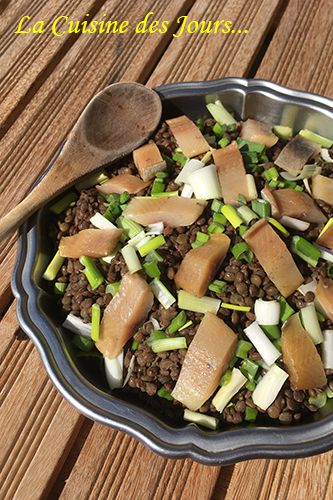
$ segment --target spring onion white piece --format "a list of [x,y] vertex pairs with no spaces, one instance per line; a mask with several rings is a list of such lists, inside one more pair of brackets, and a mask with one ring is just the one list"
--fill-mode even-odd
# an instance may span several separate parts
[[278,220],[285,226],[295,230],[301,231],[305,231],[310,227],[310,223],[291,217],[287,216],[283,216]]
[[86,337],[91,337],[91,323],[84,323],[82,319],[78,317],[71,313],[69,314],[68,314],[65,320],[62,324],[63,327],[69,330],[73,333]]
[[174,350],[182,349],[186,349],[187,347],[186,337],[171,337],[169,338],[165,338],[154,340],[151,343],[151,348],[154,353],[164,352]]
[[315,294],[316,292],[317,282],[316,280],[312,280],[311,282],[301,285],[298,289],[298,291],[302,293],[305,296],[307,292],[311,292]]
[[322,148],[320,153],[321,157],[325,162],[329,163],[333,163],[333,160],[330,155],[328,149],[324,148]]
[[153,237],[153,235],[145,235],[142,239],[135,244],[136,249],[138,249],[150,241]]
[[315,345],[322,343],[324,339],[323,334],[321,330],[317,314],[315,307],[313,303],[306,305],[306,307],[302,308],[300,312],[303,325],[304,329],[309,333]]
[[99,229],[117,229],[117,227],[99,212],[97,212],[94,216],[90,218],[90,223],[95,227]]
[[222,386],[213,398],[212,403],[221,414],[222,412],[229,402],[238,391],[247,383],[247,379],[238,368],[233,368],[230,379],[226,384]]
[[120,249],[128,269],[129,273],[132,274],[138,271],[143,268],[142,267],[140,261],[136,253],[136,251],[134,247],[129,245],[127,245]]
[[218,178],[216,169],[215,165],[208,165],[194,172],[189,176],[188,180],[188,184],[190,184],[194,191],[194,196],[198,199],[208,200],[222,197],[221,186]]
[[200,298],[194,296],[183,290],[178,291],[178,307],[181,309],[201,313],[206,314],[204,313],[210,312],[216,315],[221,305],[221,300],[210,297],[205,296]]
[[108,384],[111,390],[117,388],[121,388],[123,383],[123,362],[124,354],[122,350],[116,358],[110,359],[104,356],[104,361],[105,373]]
[[324,340],[322,346],[322,356],[323,364],[325,369],[333,369],[333,330],[324,330],[323,332]]
[[194,192],[193,188],[188,184],[184,184],[183,188],[181,192],[181,197],[190,198],[193,196]]
[[303,183],[307,192],[311,195],[309,196],[312,196],[312,192],[309,184],[309,179],[307,178],[305,179],[303,179]]
[[191,159],[187,160],[184,166],[177,177],[176,178],[174,182],[180,185],[181,183],[187,184],[188,182],[189,176],[194,172],[204,167],[204,163],[202,161],[195,159]]
[[246,174],[247,185],[248,191],[248,195],[250,199],[254,199],[258,198],[258,194],[256,186],[255,180],[252,174]]
[[122,385],[122,387],[125,387],[127,384],[133,372],[135,363],[135,356],[134,354],[131,358],[130,362],[128,367],[127,374],[124,381]]
[[280,303],[276,300],[269,301],[265,301],[261,299],[256,299],[254,307],[254,311],[256,318],[257,323],[260,325],[278,325],[280,318]]
[[267,365],[270,366],[282,355],[265,334],[259,325],[257,321],[255,321],[248,327],[243,330],[260,355]]
[[212,156],[212,151],[207,151],[201,159],[200,161],[204,164],[206,165],[208,162],[209,161],[211,160]]
[[128,241],[127,243],[128,245],[136,247],[140,242],[146,238],[146,234],[145,231],[142,231],[135,236],[129,240]]
[[321,253],[321,255],[320,257],[328,262],[333,262],[333,252],[330,251],[325,248],[314,243],[313,245],[319,249]]
[[283,370],[274,364],[259,382],[254,391],[252,397],[254,404],[263,410],[267,410],[267,409],[275,400],[283,385],[288,378],[288,374]]
[[161,304],[165,309],[169,309],[171,306],[176,300],[175,298],[158,278],[154,278],[150,284],[150,286],[154,295]]
[[234,124],[236,123],[236,119],[226,110],[222,103],[218,98],[214,103],[210,103],[206,105],[207,108],[210,113],[215,120],[222,125],[229,125]]
[[58,273],[65,260],[65,258],[60,256],[60,252],[58,249],[57,251],[53,258],[47,267],[43,275],[43,278],[48,281],[52,281],[55,280]]
[[249,207],[245,205],[242,205],[236,209],[238,213],[245,223],[247,226],[253,219],[257,219],[258,217],[256,213],[252,211]]
[[101,258],[102,261],[108,264],[111,264],[112,260],[115,258],[119,251],[120,247],[118,246],[117,246],[112,253],[108,256]]
[[185,421],[188,421],[202,426],[213,430],[216,430],[218,426],[218,419],[214,417],[203,414],[198,412],[194,412],[187,409],[184,410],[184,415],[183,417]]
[[295,181],[302,180],[306,178],[309,178],[320,173],[321,171],[321,167],[319,167],[315,164],[310,164],[312,165],[305,165],[302,170],[297,176],[293,176],[290,174],[286,172],[280,172],[281,177],[282,177],[287,180],[291,181]]
[[164,230],[164,226],[163,222],[156,222],[158,223],[154,223],[147,226],[146,230],[146,234],[149,235],[157,235],[162,234]]

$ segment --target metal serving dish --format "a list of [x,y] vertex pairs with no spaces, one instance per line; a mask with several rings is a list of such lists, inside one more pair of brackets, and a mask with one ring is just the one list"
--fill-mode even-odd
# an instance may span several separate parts
[[[217,432],[203,430],[192,424],[188,425],[163,412],[159,416],[153,407],[149,408],[137,398],[125,398],[121,391],[112,395],[108,392],[104,381],[100,380],[93,371],[86,370],[73,358],[70,344],[67,339],[68,335],[61,327],[61,313],[55,307],[53,298],[44,288],[41,276],[51,255],[50,243],[47,238],[48,209],[43,209],[24,225],[20,235],[18,253],[12,284],[17,301],[17,313],[22,328],[30,337],[38,349],[50,377],[62,395],[82,413],[92,419],[131,434],[155,451],[167,457],[180,458],[189,457],[205,464],[227,464],[253,458],[292,458],[316,454],[333,448],[333,414],[293,426],[283,427],[271,424],[264,426],[245,425],[226,428]],[[163,100],[164,118],[184,113],[194,118],[207,113],[204,105],[218,97],[242,119],[250,117],[270,123],[293,126],[294,133],[302,128],[308,128],[324,136],[332,137],[333,123],[333,101],[320,96],[288,89],[267,81],[228,78],[208,82],[176,83],[156,88]]]

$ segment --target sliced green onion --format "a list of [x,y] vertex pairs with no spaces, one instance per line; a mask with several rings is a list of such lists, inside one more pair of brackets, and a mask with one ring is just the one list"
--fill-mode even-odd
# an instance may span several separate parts
[[216,315],[220,307],[221,301],[217,299],[205,296],[200,298],[194,296],[183,290],[178,291],[178,307],[181,309],[206,314],[204,313],[210,312]]
[[43,278],[48,281],[52,281],[55,280],[57,275],[65,260],[65,258],[60,256],[60,251],[58,250],[49,264],[46,269],[43,275]]
[[229,113],[223,105],[221,101],[219,99],[214,102],[215,103],[210,103],[206,105],[207,108],[210,113],[216,122],[217,122],[221,125],[234,125],[236,122],[235,118]]
[[288,237],[290,234],[284,226],[279,222],[273,218],[269,217],[267,219],[270,224],[274,227],[286,237]]
[[199,231],[197,231],[196,236],[196,240],[191,244],[192,248],[196,248],[208,242],[210,238],[211,237],[207,234]]
[[238,311],[246,312],[250,312],[251,311],[251,307],[249,306],[243,306],[226,303],[223,302],[221,305],[222,308]]
[[202,132],[204,128],[205,123],[203,118],[201,117],[200,117],[196,120],[196,124],[197,126],[200,130]]
[[254,379],[256,375],[259,368],[259,365],[253,361],[249,359],[244,359],[240,367],[241,372],[251,381],[254,381]]
[[240,370],[236,368],[233,368],[231,376],[229,382],[222,386],[214,397],[212,403],[219,412],[221,413],[236,393],[245,385],[247,381],[246,377],[242,374]]
[[225,281],[219,280],[215,280],[209,284],[208,289],[213,292],[217,293],[221,293],[227,289],[228,285]]
[[193,324],[193,321],[191,320],[186,323],[180,328],[179,327],[179,332],[180,332],[187,328]]
[[147,256],[150,252],[159,248],[164,245],[165,245],[166,242],[164,236],[160,234],[143,245],[138,248],[139,254],[143,257]]
[[91,338],[80,335],[75,335],[72,340],[72,343],[79,349],[84,352],[88,352],[91,351],[94,345],[93,340],[92,342]]
[[283,385],[288,378],[288,374],[280,368],[274,363],[263,377],[258,384],[252,395],[253,402],[257,406],[263,410],[267,410],[267,409],[275,400]]
[[90,223],[95,227],[99,229],[109,229],[114,228],[112,229],[116,229],[118,228],[103,215],[101,213],[97,212],[90,219]]
[[122,216],[117,219],[117,227],[123,230],[127,237],[131,239],[143,231],[143,227],[137,223],[128,218]]
[[333,263],[327,263],[326,266],[326,274],[328,278],[332,279],[333,277]]
[[226,217],[221,213],[214,213],[213,216],[213,221],[216,223],[220,224],[224,226],[227,222]]
[[175,298],[158,278],[154,278],[152,282],[151,281],[150,286],[154,295],[161,304],[165,309],[169,309],[171,306],[176,300]]
[[167,192],[162,192],[152,195],[153,198],[158,198],[171,197],[175,197],[179,196],[179,195],[178,191],[165,191]]
[[254,381],[250,381],[250,380],[245,384],[245,388],[250,391],[252,392],[254,391],[256,387],[256,383]]
[[56,295],[64,295],[65,291],[67,287],[67,283],[60,282],[56,282],[54,285],[54,291]]
[[130,198],[129,192],[125,191],[120,194],[120,196],[119,201],[121,205],[125,204]]
[[104,284],[104,277],[94,263],[91,258],[85,256],[81,256],[79,259],[81,264],[85,267],[85,268],[83,272],[85,275],[92,289],[94,290],[99,287],[103,282]]
[[299,132],[299,136],[300,135],[306,139],[316,143],[320,145],[324,148],[331,148],[333,144],[333,140],[327,138],[313,132],[307,129],[304,129]]
[[235,228],[239,227],[243,222],[242,218],[240,217],[235,208],[231,205],[226,204],[222,206],[221,211],[222,213],[231,224],[234,228]]
[[197,412],[193,412],[185,408],[184,413],[184,420],[193,423],[197,424],[203,427],[210,428],[208,429],[216,430],[218,426],[218,419],[214,417],[210,416]]
[[230,382],[232,376],[232,372],[229,368],[222,377],[219,385],[222,387],[226,385]]
[[291,138],[292,136],[292,128],[288,126],[278,125],[277,125],[273,127],[273,133],[278,137],[281,139],[287,140]]
[[219,124],[221,123],[215,123],[212,129],[212,130],[214,134],[218,139],[222,138],[225,133],[226,133],[227,129],[228,128],[224,125]]
[[250,342],[244,340],[240,340],[237,345],[237,347],[235,355],[237,358],[246,359],[250,350],[251,350],[253,346],[252,345]]
[[317,393],[316,396],[308,398],[308,402],[312,405],[313,405],[320,409],[321,408],[323,408],[326,404],[327,400],[327,396],[326,392],[319,392],[321,393]]
[[167,331],[169,334],[173,334],[177,332],[180,328],[186,324],[187,316],[186,318],[186,313],[183,311],[181,311],[171,322],[168,328],[167,327]]
[[111,296],[115,296],[117,292],[118,293],[120,286],[120,282],[115,282],[111,283],[106,286],[105,293],[109,293],[113,295]]
[[169,351],[173,350],[184,349],[188,348],[187,347],[186,337],[175,337],[173,338],[167,338],[156,340],[151,343],[151,347],[152,351],[156,353]]
[[157,251],[153,250],[154,251],[150,251],[145,258],[145,261],[148,262],[156,261],[159,262],[163,262],[163,258]]
[[78,199],[78,194],[73,191],[68,193],[63,197],[51,206],[50,209],[51,212],[57,215],[59,215],[71,205],[71,203],[72,203]]
[[249,229],[248,226],[242,225],[240,227],[239,225],[238,231],[239,229],[239,234],[242,238],[243,236],[247,231]]
[[92,314],[91,327],[91,339],[95,342],[99,341],[100,322],[101,316],[101,312],[100,305],[96,303],[94,305],[93,303],[91,310]]
[[264,332],[270,339],[271,340],[277,340],[280,338],[281,334],[280,329],[278,325],[260,325],[261,328]]
[[[291,175],[287,172],[281,172],[281,176],[286,180],[285,186],[289,188],[288,183],[290,181],[292,182],[306,179],[311,177],[316,174],[318,174],[321,172],[321,168],[319,167],[315,164],[308,164],[310,165],[305,165],[302,169],[302,171],[296,176]],[[291,185],[290,186],[290,187],[296,190],[303,190],[303,188],[302,188],[295,183]]]
[[265,180],[269,182],[269,181],[274,180],[272,181],[277,181],[279,177],[279,173],[276,167],[272,167],[265,171],[264,170],[263,176],[265,179]]
[[156,395],[167,400],[172,401],[173,399],[172,395],[171,394],[165,387],[161,387],[157,392]]
[[137,248],[144,240],[144,242],[149,241],[150,237],[142,230],[142,231],[132,238],[127,241],[127,243],[128,245],[136,247]]
[[137,350],[139,346],[139,342],[137,340],[133,340],[131,347],[132,352],[133,351],[136,351]]
[[237,138],[236,140],[238,147],[240,150],[248,152],[253,153],[253,152],[261,154],[264,153],[265,149],[265,145],[263,144],[251,142],[241,138]]
[[226,137],[224,138],[223,138],[218,141],[218,146],[219,144],[220,148],[224,148],[229,145],[231,141],[230,140],[230,139]]
[[300,236],[293,236],[291,246],[291,251],[297,255],[310,265],[314,267],[318,264],[318,261],[321,256],[321,251],[311,243],[304,238]]
[[111,222],[115,222],[117,218],[121,215],[121,209],[119,205],[115,203],[113,203],[109,205],[103,215],[107,220]]
[[[223,204],[220,200],[214,199],[211,205],[211,210],[214,212],[220,212],[223,205]],[[333,222],[333,219],[332,220]]]
[[251,202],[252,209],[255,213],[259,215],[260,218],[266,218],[270,216],[270,205],[267,201],[260,199],[256,199]]
[[144,270],[147,275],[151,278],[159,278],[161,273],[159,269],[158,264],[156,260],[149,262],[145,262],[143,265]]
[[235,244],[231,249],[231,253],[232,253],[236,260],[243,260],[247,262],[248,263],[252,262],[253,258],[253,253],[250,248],[246,242],[242,242]]
[[280,321],[283,323],[289,319],[295,312],[294,310],[289,304],[284,297],[280,296],[278,300],[280,304]]
[[246,152],[242,152],[243,159],[246,163],[247,164],[257,164],[259,161],[258,154],[255,152],[248,152],[244,151]]
[[251,210],[248,206],[243,205],[242,207],[237,208],[238,215],[239,214],[243,220],[247,225],[253,220],[258,218],[257,214]]
[[128,270],[130,274],[133,274],[143,268],[142,267],[141,264],[134,247],[129,245],[125,245],[121,250],[121,252],[127,266]]
[[184,166],[187,160],[187,157],[182,153],[178,151],[177,151],[173,154],[172,159],[172,160],[179,164],[182,168]]
[[248,406],[246,406],[245,411],[245,418],[244,416],[245,421],[251,422],[255,422],[255,421],[257,417],[258,411],[254,408],[252,408]]
[[152,343],[155,341],[167,338],[165,332],[161,330],[157,330],[156,329],[152,330],[148,339],[147,338],[147,343],[151,348]]
[[169,173],[165,171],[159,171],[155,174],[155,178],[158,179],[162,179],[164,180],[168,178],[169,177]]
[[309,304],[301,309],[300,313],[302,322],[304,329],[308,332],[312,339],[315,345],[322,343],[324,341],[324,337],[322,332],[320,326],[316,310],[314,304]]
[[333,218],[330,218],[325,225],[319,234],[319,238],[320,237],[324,234],[327,229],[333,225]]
[[238,194],[238,196],[237,201],[243,205],[246,205],[247,204],[247,200],[246,199],[242,194]]
[[103,172],[101,173],[96,172],[86,177],[81,181],[75,185],[75,188],[79,191],[89,188],[98,184],[101,184],[109,179]]
[[151,195],[155,195],[164,192],[166,186],[164,182],[161,179],[157,178],[156,178],[153,183],[151,190]]
[[213,234],[220,234],[224,232],[225,228],[223,225],[214,222],[210,224],[207,229],[208,233]]

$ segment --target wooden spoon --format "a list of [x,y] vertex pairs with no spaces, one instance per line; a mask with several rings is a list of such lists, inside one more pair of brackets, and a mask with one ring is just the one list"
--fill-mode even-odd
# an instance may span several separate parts
[[126,155],[147,141],[160,122],[162,110],[161,102],[157,93],[138,83],[132,82],[120,82],[108,86],[94,97],[85,108],[71,132],[60,154],[50,170],[36,187],[12,210],[0,220],[0,239],[4,238],[11,232],[16,229],[37,210],[67,188],[77,182],[79,178],[93,172],[102,166]]

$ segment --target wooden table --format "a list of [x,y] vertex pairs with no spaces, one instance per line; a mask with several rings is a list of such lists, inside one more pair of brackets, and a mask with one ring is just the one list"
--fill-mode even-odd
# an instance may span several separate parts
[[[291,87],[313,91],[333,98],[333,74],[331,68],[333,37],[333,0],[171,0],[167,1],[119,0],[0,0],[0,52],[2,56],[0,71],[1,167],[0,171],[1,215],[18,202],[50,160],[91,96],[108,83],[120,80],[136,80],[152,86],[171,81],[211,79],[226,76],[239,76],[265,78]],[[273,498],[312,499],[333,499],[332,452],[303,460],[257,460],[222,468],[203,466],[188,460],[164,460],[128,436],[87,420],[61,398],[49,380],[32,342],[24,338],[17,322],[10,281],[15,254],[15,236],[0,245],[0,304],[2,312],[0,354],[0,433],[0,498],[34,499],[47,497],[68,499],[105,498],[144,499],[171,498],[196,499],[219,498],[248,500]],[[48,32],[43,35],[14,35],[18,20],[22,15],[30,15],[32,23],[40,19],[49,22],[61,14],[73,19],[82,19],[88,11],[96,20],[106,13],[108,18],[138,22],[151,9],[157,19],[167,19],[171,24],[166,34],[136,35],[131,31],[123,35],[95,36],[67,34],[57,39]],[[195,35],[171,36],[178,28],[176,19],[187,14],[190,20],[213,19],[233,19],[236,27],[250,30],[247,34],[223,36]]]

